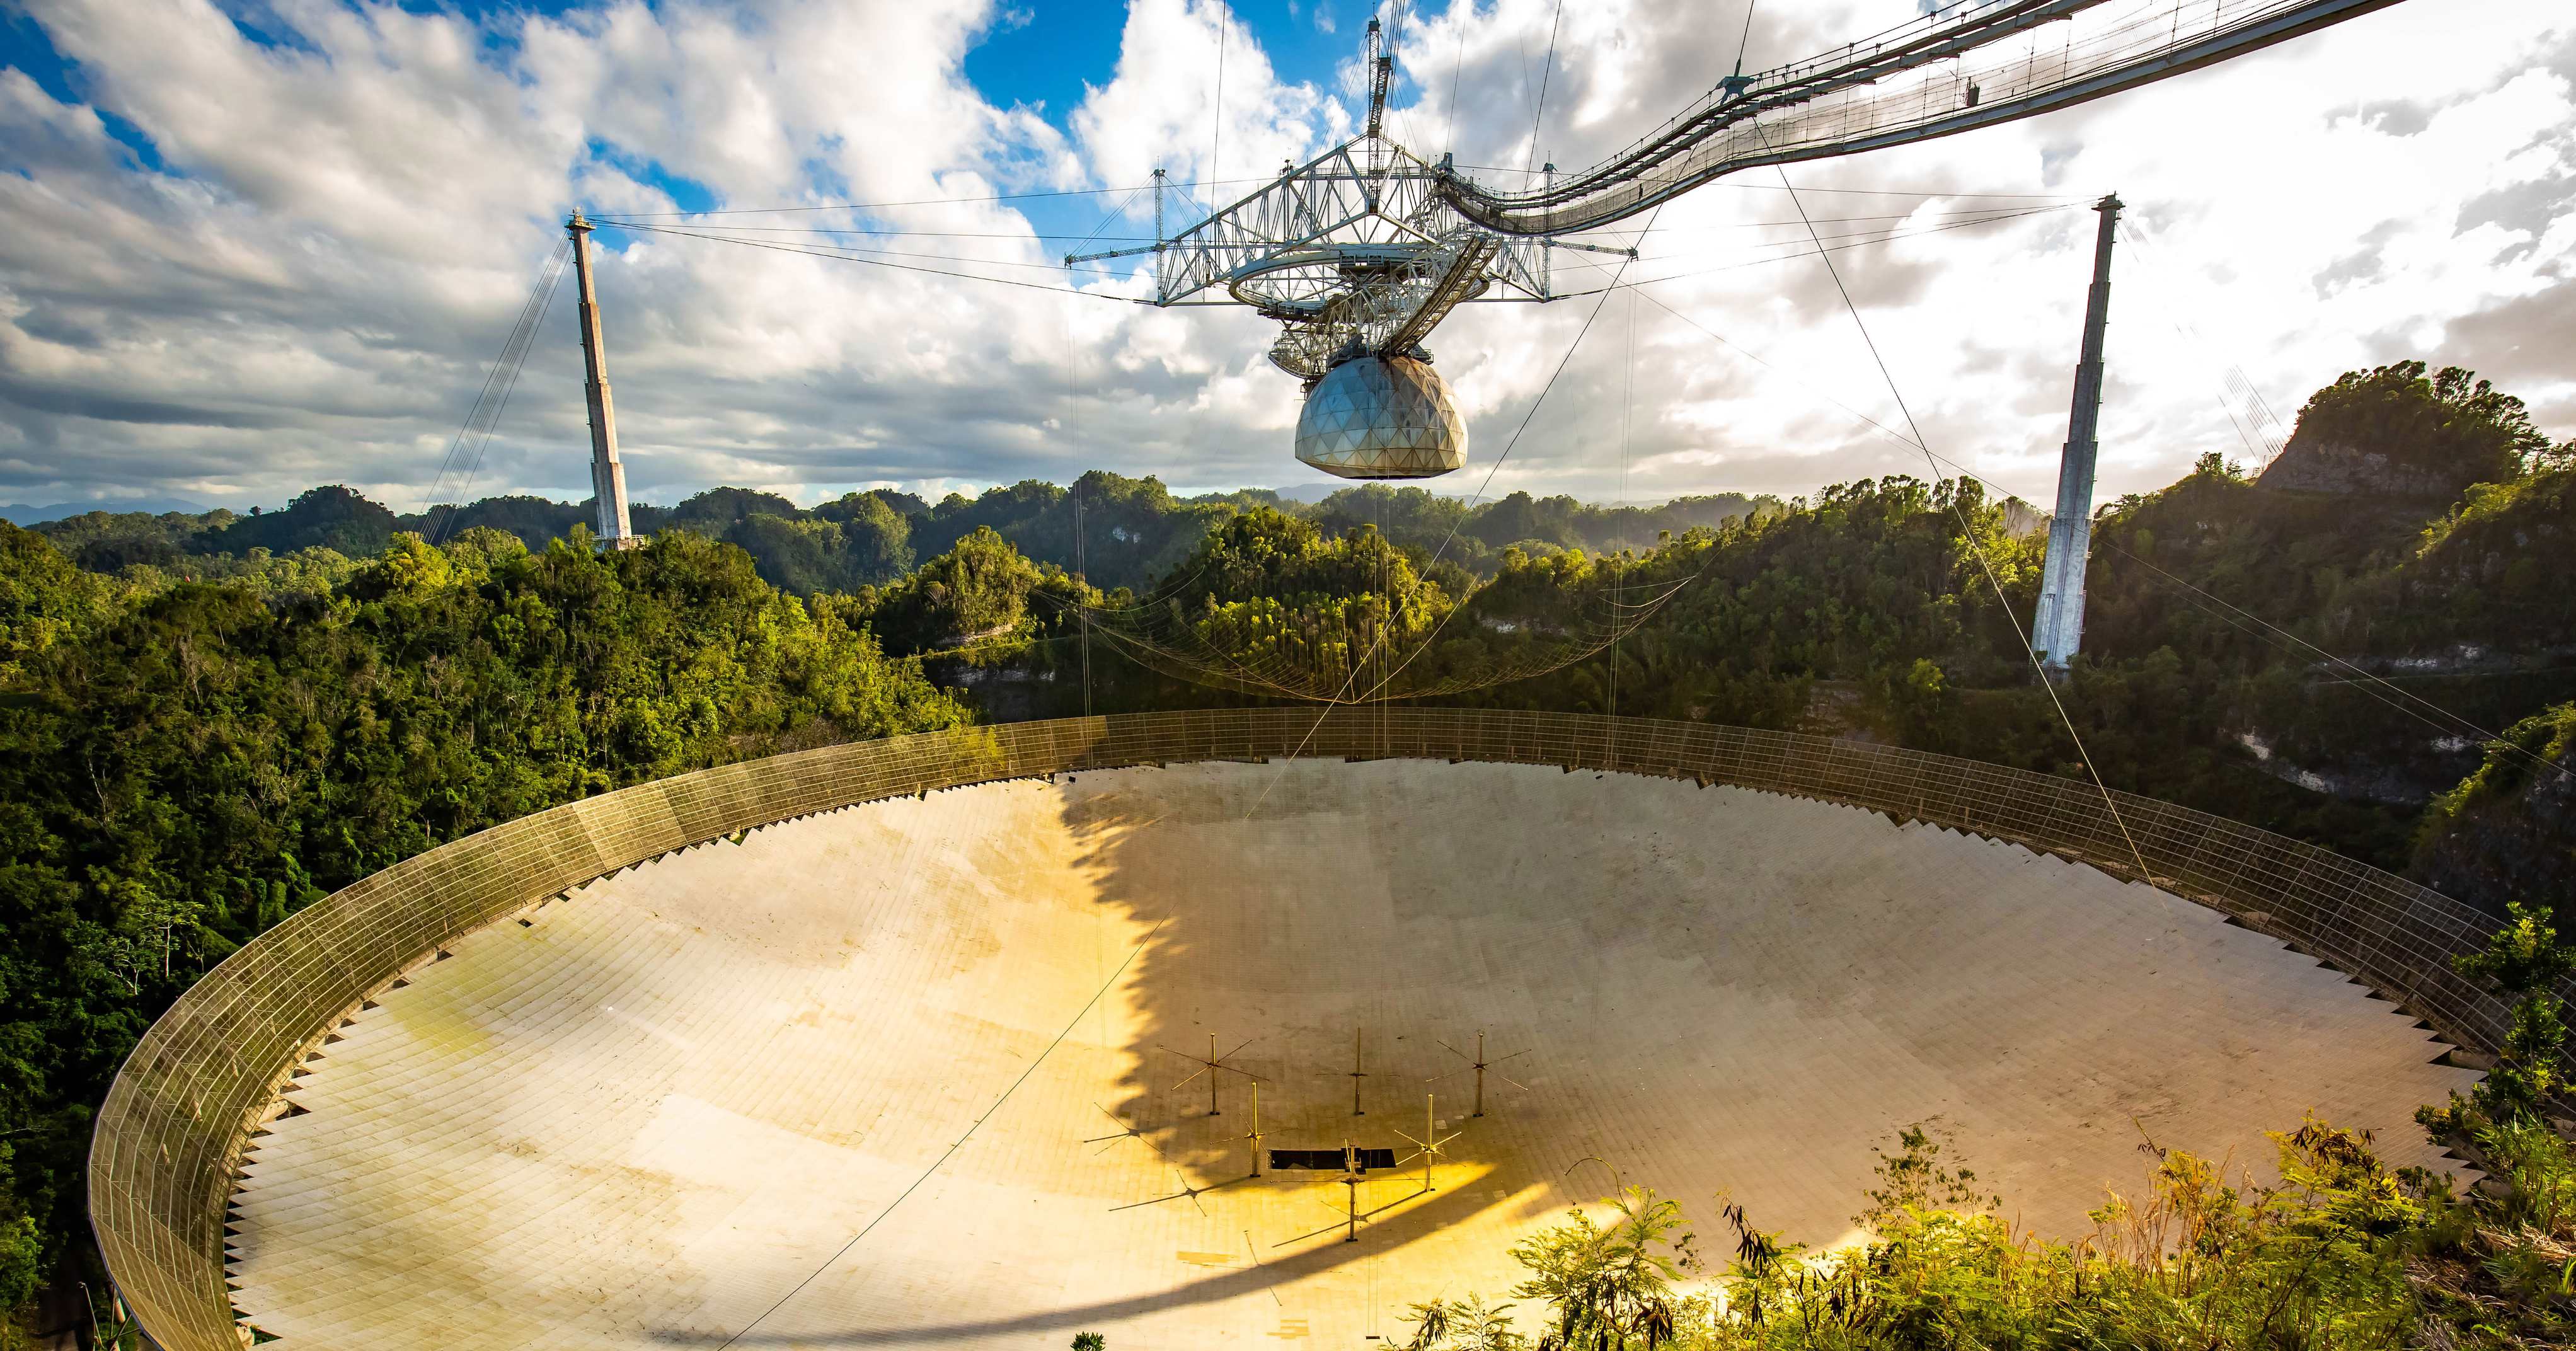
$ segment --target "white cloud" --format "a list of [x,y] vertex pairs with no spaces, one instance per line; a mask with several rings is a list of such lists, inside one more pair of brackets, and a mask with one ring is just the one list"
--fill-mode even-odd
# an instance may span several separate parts
[[[2346,368],[2420,354],[2486,369],[2526,396],[2559,436],[2576,432],[2576,382],[2564,365],[2576,227],[2576,27],[2552,31],[2550,6],[2400,7],[2214,70],[2030,122],[1791,172],[1818,218],[1916,213],[1902,228],[1922,231],[1975,201],[1843,195],[1873,187],[2124,196],[2138,248],[2123,246],[2116,267],[2103,491],[2111,494],[2166,483],[2203,450],[2247,456],[2218,398],[2221,368],[2240,363],[2285,422],[2308,393]],[[1922,460],[1833,406],[1834,399],[1900,428],[1901,414],[1821,264],[1809,259],[1716,271],[1651,288],[1651,294],[1773,362],[1766,371],[1649,304],[1640,312],[1635,446],[1626,475],[1633,496],[1745,486],[1790,491],[1864,473],[1925,471]],[[1937,448],[2044,499],[2063,435],[2095,218],[2081,208],[1835,254],[1910,407]],[[1536,157],[1581,165],[1617,148],[1705,89],[1734,60],[1734,16],[1677,7],[1568,9],[1549,95]],[[1412,113],[1443,143],[1453,77],[1463,162],[1523,165],[1552,2],[1501,0],[1467,20],[1434,19],[1410,46],[1421,85]],[[1620,478],[1619,455],[1598,430],[1613,423],[1627,359],[1614,303],[1496,484],[1595,490]],[[1580,299],[1529,317],[1486,309],[1445,326],[1436,345],[1471,408],[1480,451],[1497,448],[1580,323]],[[1686,274],[1803,248],[1805,234],[1773,174],[1754,171],[1684,198],[1664,213],[1636,275]],[[1752,29],[1750,69],[1903,19],[1911,5],[1807,6]],[[1826,235],[1896,223],[1817,223]],[[2399,71],[2408,103],[2387,102]]]
[[[1135,0],[1123,18],[1118,68],[1057,127],[981,97],[962,75],[968,45],[1011,15],[977,0],[781,4],[609,3],[547,19],[282,0],[261,17],[296,41],[263,46],[205,0],[32,0],[27,12],[79,71],[75,103],[0,73],[0,499],[51,501],[136,491],[269,501],[336,479],[415,506],[566,211],[672,211],[655,172],[688,179],[734,207],[948,199],[947,206],[730,218],[769,230],[817,222],[946,232],[854,238],[889,262],[1063,284],[1035,224],[995,194],[1264,175],[1350,134],[1356,56],[1314,80],[1283,80],[1254,30],[1216,0]],[[2123,246],[2116,280],[2103,490],[2153,487],[2210,448],[2244,453],[2218,400],[2214,362],[2238,362],[2286,421],[2305,394],[2347,367],[2420,354],[2479,367],[2530,399],[2557,435],[2576,431],[2576,291],[2576,34],[2541,0],[2395,7],[2254,58],[2028,123],[1792,172],[1820,229],[1923,232],[1835,255],[1914,413],[1936,445],[2029,493],[2046,495],[2063,426],[2093,222],[2081,208],[1940,233],[1977,200],[1862,195],[1861,190],[2124,195],[2139,247]],[[1270,330],[1240,311],[1152,309],[667,236],[604,234],[600,282],[631,477],[655,501],[726,481],[809,494],[889,481],[941,488],[1108,467],[1195,487],[1306,481],[1288,454],[1296,386],[1261,360]],[[1742,488],[1788,491],[1921,464],[1829,402],[1900,419],[1828,276],[1805,247],[1777,179],[1751,173],[1669,207],[1629,277],[1672,277],[1649,294],[1773,363],[1758,367],[1653,304],[1611,299],[1495,485],[1641,497]],[[1561,7],[1552,0],[1489,0],[1391,19],[1400,58],[1392,131],[1429,156],[1488,166],[1588,163],[1659,123],[1733,64],[1741,10],[1660,2]],[[1586,296],[1543,307],[1467,306],[1432,342],[1473,423],[1479,480],[1594,309]],[[559,302],[476,487],[580,494],[587,479],[569,306]],[[1910,17],[1915,0],[1847,0],[1764,13],[1746,44],[1755,69]],[[102,111],[147,135],[168,171],[147,170],[109,136]],[[1559,281],[1578,290],[1616,260],[1560,254]],[[1140,293],[1133,276],[1083,278],[1106,297]]]
[[1283,84],[1251,31],[1219,0],[1134,0],[1127,13],[1118,68],[1109,84],[1091,89],[1070,120],[1085,160],[1103,184],[1145,184],[1156,167],[1164,168],[1176,184],[1202,183],[1197,198],[1222,204],[1251,190],[1286,161],[1302,161],[1352,132],[1348,111],[1310,83]]

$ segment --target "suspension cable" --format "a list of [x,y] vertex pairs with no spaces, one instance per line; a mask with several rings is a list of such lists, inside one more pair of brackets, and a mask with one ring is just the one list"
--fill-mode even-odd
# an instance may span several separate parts
[[[1583,325],[1520,422],[1501,454],[1489,468],[1476,493],[1469,500],[1469,510],[1482,499],[1496,472],[1510,456],[1554,386],[1600,315],[1610,292],[1618,288],[1618,277],[1614,274],[1612,285],[1601,289],[1601,299],[1587,316]],[[1442,619],[1433,632],[1394,673],[1399,674],[1433,644],[1456,611],[1453,607]],[[1445,553],[1465,519],[1463,511],[1453,524],[1431,561],[1434,566]],[[1651,232],[1660,216],[1660,206],[1649,219],[1647,230]]]
[[[2141,880],[2153,887],[2157,881],[2118,807],[2116,799],[2103,780],[2053,682],[2049,678],[1994,571],[1983,545],[1953,492],[1949,504],[1967,542],[2006,617],[2076,749],[2136,863]],[[1940,474],[1923,434],[1837,267],[1819,244],[1819,254],[1914,438],[1932,465],[1936,489]],[[1803,218],[1805,213],[1783,165],[1778,170],[1784,190]]]
[[1214,95],[1212,103],[1212,142],[1208,170],[1211,180],[1219,172],[1218,165],[1221,150],[1223,106],[1223,78],[1229,23],[1227,10],[1222,0],[1211,0],[1218,31],[1218,43]]
[[444,457],[423,502],[424,514],[436,511],[450,479],[462,460],[464,468],[444,517],[430,526],[426,542],[436,545],[452,527],[482,463],[492,435],[521,374],[534,337],[558,287],[573,247],[569,239],[559,240],[543,266],[477,397]]
[[1552,75],[1553,57],[1562,16],[1563,0],[1557,0],[1551,24],[1550,40],[1542,70],[1542,77],[1533,110],[1533,123],[1529,148],[1529,168],[1523,172],[1533,172],[1537,163],[1537,145],[1541,121]]
[[715,1351],[728,1351],[846,1255],[933,1176],[989,1121],[1056,1051],[1082,1021],[1153,942],[1168,921],[1168,915],[1153,926],[1059,1032],[1000,1093],[982,1115],[972,1120],[963,1133],[859,1230],[846,1243],[739,1330],[719,1344]]
[[[1501,452],[1489,466],[1475,493],[1469,499],[1468,511],[1483,498],[1497,472],[1508,460],[1539,409],[1590,331],[1607,301],[1607,290],[1589,314]],[[1466,512],[1462,511],[1454,520],[1426,568],[1436,565],[1443,558],[1465,520]],[[1327,704],[1287,758],[1292,761],[1300,755],[1321,727],[1332,708]],[[1276,774],[1244,816],[1247,821],[1258,811],[1285,772],[1284,763],[1280,774]],[[1415,656],[1431,647],[1441,630],[1460,607],[1451,607],[1427,639],[1416,649]],[[1659,208],[1646,227],[1651,231],[1660,215]],[[1351,681],[1345,680],[1342,692],[1347,694]],[[1403,668],[1399,667],[1388,679],[1400,674]],[[1408,658],[1405,665],[1409,666],[1413,658]],[[1354,665],[1353,678],[1358,674]]]
[[[843,202],[755,208],[725,208],[697,211],[615,213],[593,217],[594,222],[664,219],[695,219],[718,216],[803,213],[808,212],[861,212],[919,206],[958,205],[1105,195],[1151,187],[1150,183],[1134,187],[1107,187],[875,202]],[[1217,180],[1212,178],[1182,182],[1166,181],[1165,187],[1211,187],[1270,181],[1266,179]]]
[[611,228],[733,244],[740,246],[930,275],[980,281],[1022,289],[1081,296],[1122,304],[1141,304],[1149,302],[1101,292],[886,261],[880,258],[765,241],[749,240],[665,226],[619,223]]
[[[2563,775],[2576,773],[2576,769],[2526,750],[2475,721],[2415,694],[2385,677],[2301,637],[2292,630],[2235,605],[2103,537],[2096,536],[2100,546],[2141,566],[2153,580],[2183,593],[2187,601],[2231,627],[2268,641],[2276,650],[2290,652],[2289,643],[2352,675],[2349,681],[2377,701],[2440,732],[2456,735],[2463,727],[2489,743],[2507,747],[2525,760]],[[1652,282],[1629,283],[1631,290],[1714,341],[1881,434],[1897,445],[1927,456],[1937,481],[1945,472],[1953,477],[1972,479],[1991,492],[2012,500],[2030,500],[1987,478],[1803,380],[1642,288]],[[2417,705],[2448,721],[2447,725],[2406,707],[2400,700]]]

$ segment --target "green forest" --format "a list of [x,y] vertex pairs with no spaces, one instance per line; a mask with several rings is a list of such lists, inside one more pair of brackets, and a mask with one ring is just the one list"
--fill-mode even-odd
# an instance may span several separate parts
[[[641,548],[595,550],[585,505],[504,496],[404,517],[343,487],[315,487],[279,511],[155,516],[94,513],[0,534],[0,1309],[96,1283],[81,1201],[90,1114],[135,1038],[202,971],[296,909],[400,859],[528,811],[685,770],[831,742],[990,721],[1369,692],[1455,704],[1610,712],[1855,736],[2085,778],[2249,821],[2415,877],[2505,920],[2515,897],[2548,898],[2530,925],[2576,923],[2576,780],[2559,767],[2576,747],[2576,444],[2550,444],[2518,401],[2465,372],[2409,362],[2348,374],[2309,399],[2289,447],[2358,447],[2403,470],[2391,491],[2285,491],[2213,455],[2173,485],[2103,505],[2094,523],[2085,653],[2056,697],[2033,677],[2025,639],[2046,541],[2034,513],[1967,480],[1863,479],[1792,499],[1720,494],[1637,508],[1515,494],[1480,505],[1418,489],[1350,488],[1310,505],[1261,491],[1191,497],[1105,471],[938,501],[880,489],[814,506],[735,487],[633,512]],[[2167,1300],[2175,1280],[2240,1291],[2229,1332],[2129,1343],[2114,1320],[1999,1344],[2396,1345],[2360,1335],[2280,1340],[2274,1286],[2226,1287],[2220,1265],[2332,1258],[2390,1319],[2412,1319],[2406,1259],[2499,1218],[2378,1170],[2363,1141],[2283,1122],[2292,1192],[2263,1200],[2224,1191],[2199,1162],[2170,1158],[2117,1224],[2187,1213],[2214,1236],[2198,1274],[2028,1244],[1958,1197],[1898,1187],[1880,1209],[1886,1247],[1827,1266],[1855,1303],[1791,1274],[1752,1220],[1731,1216],[1727,1281],[1779,1316],[1752,1332],[1703,1317],[1697,1345],[1932,1345],[1894,1322],[1853,1333],[1852,1309],[1883,1318],[2021,1317],[1991,1287]],[[2436,1125],[2495,1159],[2526,1159],[2555,1210],[2510,1220],[2562,1242],[2576,1221],[2576,1169],[2517,1130],[2537,1112],[2487,1106]],[[1677,1217],[1631,1195],[1618,1229],[1557,1231],[1567,1252],[1622,1253],[1636,1282],[1671,1281]],[[1483,1306],[1425,1306],[1418,1346],[1517,1346],[1475,1333]],[[1649,1346],[1645,1303],[1610,1296],[1564,1328]],[[1564,1251],[1532,1249],[1533,1299],[1551,1305]],[[1920,1140],[1897,1179],[1949,1178]],[[2302,1285],[2279,1308],[2350,1310]],[[2545,1080],[2559,1063],[2555,1041],[2526,1049]],[[2492,1299],[2494,1274],[2453,1282]]]

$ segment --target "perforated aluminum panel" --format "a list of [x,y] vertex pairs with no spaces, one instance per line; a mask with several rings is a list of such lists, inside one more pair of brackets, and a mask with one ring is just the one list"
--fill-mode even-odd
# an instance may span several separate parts
[[2464,1046],[2492,1048],[2508,1021],[2505,1007],[2451,970],[2450,957],[2480,949],[2493,922],[2467,906],[2400,878],[2258,829],[2150,799],[2118,794],[2118,821],[2091,785],[1959,759],[1795,734],[1693,724],[1495,710],[1385,708],[1331,712],[1267,707],[1016,724],[831,747],[680,776],[541,812],[424,853],[337,892],[242,948],[173,1004],[130,1056],[99,1114],[90,1167],[91,1222],[112,1275],[146,1331],[169,1351],[234,1351],[246,1342],[225,1290],[225,1216],[246,1141],[299,1057],[368,996],[448,942],[542,898],[627,866],[730,833],[867,801],[999,779],[1126,765],[1289,756],[1474,760],[1676,776],[1852,805],[2022,844],[2132,878],[2131,837],[2159,888],[2218,909],[2358,978]]

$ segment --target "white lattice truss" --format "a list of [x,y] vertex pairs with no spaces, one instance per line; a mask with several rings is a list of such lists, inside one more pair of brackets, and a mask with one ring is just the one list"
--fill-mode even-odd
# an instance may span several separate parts
[[1224,303],[1241,303],[1284,325],[1271,359],[1311,385],[1344,349],[1399,353],[1411,347],[1455,305],[1480,298],[1539,300],[1548,297],[1547,240],[1506,240],[1467,221],[1435,193],[1440,170],[1382,134],[1363,134],[1298,167],[1150,250],[1121,250],[1068,261],[1149,252],[1155,255],[1157,304],[1181,304],[1221,291]]
[[2394,0],[1961,0],[1871,38],[1753,76],[1732,75],[1656,132],[1598,166],[1509,193],[1480,184],[1445,160],[1436,166],[1383,135],[1383,104],[1390,62],[1371,23],[1372,96],[1367,130],[1151,248],[1072,256],[1067,263],[1154,254],[1157,304],[1246,304],[1284,326],[1270,359],[1311,386],[1348,355],[1409,353],[1458,303],[1551,299],[1550,251],[1567,248],[1635,256],[1564,237],[1620,222],[1737,169],[1858,153],[2040,114],[2210,65],[2398,2]]

